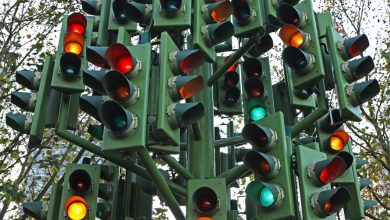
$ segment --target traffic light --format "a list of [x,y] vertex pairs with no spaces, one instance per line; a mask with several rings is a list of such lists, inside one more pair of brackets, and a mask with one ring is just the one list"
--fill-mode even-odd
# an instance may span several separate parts
[[277,112],[262,119],[246,124],[242,131],[242,137],[252,145],[253,150],[248,152],[244,158],[244,164],[255,173],[255,180],[249,183],[245,190],[247,196],[257,203],[257,215],[265,219],[282,219],[293,218],[295,215],[295,195],[293,189],[291,163],[290,158],[292,154],[285,131],[283,113]]
[[292,79],[294,88],[300,89],[303,88],[309,88],[314,86],[325,76],[323,63],[316,22],[311,0],[305,0],[294,6],[287,4],[281,4],[277,11],[278,16],[282,23],[284,24],[279,31],[279,35],[282,40],[287,46],[283,51],[282,56],[283,60],[292,71]]
[[[115,214],[116,200],[118,192],[118,185],[117,187],[119,170],[111,165],[70,164],[68,164],[66,168],[61,199],[61,204],[59,213],[65,213],[59,215],[59,219],[81,220],[82,219],[95,219],[95,217],[102,219],[108,219],[112,220],[116,219]],[[97,201],[98,196],[105,201]]]
[[346,145],[347,145],[349,140],[349,136],[347,132],[340,128],[345,121],[341,117],[339,109],[332,109],[331,111],[319,120],[318,127],[318,136],[320,147],[323,152],[331,153],[332,154],[337,153],[343,150]]
[[105,59],[110,66],[112,70],[105,73],[102,79],[102,85],[106,93],[112,100],[104,101],[99,109],[99,116],[105,127],[103,137],[102,151],[129,151],[146,146],[147,122],[147,114],[149,95],[149,83],[151,63],[151,44],[143,44],[127,47],[120,43],[114,43],[109,46],[105,52]]
[[60,38],[56,54],[56,59],[51,87],[59,91],[69,93],[80,93],[84,91],[84,86],[82,74],[82,69],[86,67],[87,63],[84,58],[86,53],[85,52],[86,45],[90,45],[91,41],[93,24],[93,18],[87,18],[83,15],[79,13],[75,13],[64,17],[61,30]]
[[233,8],[231,2],[226,0],[208,4],[205,2],[210,2],[203,0],[198,0],[193,2],[194,4],[194,12],[192,24],[192,39],[194,47],[202,50],[205,55],[207,62],[214,62],[216,59],[216,54],[214,46],[227,40],[233,36],[234,32],[234,28],[232,23],[228,19],[233,12]]
[[368,49],[369,43],[368,39],[365,34],[346,39],[341,38],[339,34],[332,27],[328,27],[326,30],[327,41],[334,68],[334,76],[336,83],[338,102],[342,118],[355,121],[361,121],[362,119],[361,113],[358,106],[368,101],[378,94],[380,90],[379,84],[377,80],[368,80],[364,82],[349,84],[367,75],[374,67],[371,57],[364,57],[350,61],[347,60],[362,54],[367,47]]
[[296,145],[295,149],[297,164],[297,169],[299,181],[299,185],[301,196],[302,211],[304,219],[321,219],[334,214],[344,207],[351,200],[351,194],[347,188],[343,186],[331,189],[330,184],[333,184],[334,180],[343,175],[350,167],[353,161],[353,156],[345,151],[341,151],[333,157],[326,159],[326,154],[300,145]]
[[110,15],[109,17],[108,28],[109,31],[118,31],[120,27],[126,29],[127,32],[132,33],[136,32],[137,30],[137,24],[134,20],[133,22],[131,18],[132,7],[128,1],[124,0],[111,0]]
[[262,7],[261,1],[236,0],[232,0],[232,3],[234,11],[233,15],[234,33],[235,37],[248,37],[257,33],[263,31],[264,27],[263,12],[261,11]]
[[189,73],[196,68],[198,68],[204,61],[204,56],[200,50],[192,50],[180,51],[166,31],[161,34],[160,49],[160,84],[158,92],[158,104],[156,128],[157,133],[156,138],[175,146],[179,146],[180,134],[180,128],[189,126],[204,116],[204,108],[202,103],[190,102],[182,103],[177,101],[184,99],[188,99],[192,97],[204,88],[204,80],[202,76],[194,75],[190,76]]
[[[228,69],[224,76],[219,79],[217,84],[215,88],[215,94],[217,98],[215,103],[219,111],[219,113],[224,114],[231,115],[242,114],[242,107],[241,90],[240,69],[238,62],[237,62]],[[224,64],[228,57],[217,57],[217,65],[214,67],[217,69]]]
[[278,10],[281,6],[282,5],[288,5],[286,4],[293,6],[297,4],[301,1],[299,0],[266,0],[265,2],[264,0],[264,5],[266,16],[267,17],[269,22],[271,23],[275,30],[278,29],[282,22],[280,20],[280,13],[279,15]]
[[153,28],[157,30],[164,31],[173,29],[178,30],[184,30],[191,27],[191,18],[192,0],[155,0],[152,5],[153,5],[153,18],[154,20],[153,24]]
[[29,112],[33,112],[33,114],[9,113],[6,114],[6,124],[15,130],[25,134],[30,135],[28,145],[30,148],[38,145],[42,142],[44,128],[48,124],[53,125],[52,119],[55,118],[58,113],[55,106],[59,104],[57,99],[50,101],[50,96],[52,96],[53,92],[50,88],[50,84],[52,76],[54,63],[51,57],[46,57],[42,72],[37,72],[26,70],[16,71],[16,82],[32,91],[31,93],[23,92],[15,92],[11,94],[11,102],[22,109]]
[[31,202],[27,202],[22,204],[22,208],[24,213],[29,216],[35,219],[39,220],[43,219],[42,220],[47,218],[48,204],[47,202],[39,201],[35,201]]
[[221,220],[228,219],[227,214],[228,210],[226,192],[227,192],[225,179],[193,179],[188,181],[188,192],[187,215],[187,219],[208,220],[212,219],[215,220]]
[[246,58],[242,66],[243,74],[245,78],[244,89],[246,92],[246,98],[244,103],[245,115],[246,121],[248,122],[260,120],[271,114],[275,112],[274,108],[272,86],[270,68],[268,56],[264,58]]

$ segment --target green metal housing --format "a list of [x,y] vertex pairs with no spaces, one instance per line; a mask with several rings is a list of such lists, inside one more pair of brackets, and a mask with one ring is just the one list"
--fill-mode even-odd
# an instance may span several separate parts
[[109,22],[114,19],[111,16],[110,18],[111,6],[111,1],[113,0],[106,0],[102,1],[99,24],[97,35],[97,39],[96,44],[98,45],[105,46],[109,44],[109,30],[108,32]]
[[47,219],[50,220],[59,219],[59,214],[58,210],[60,210],[61,196],[63,190],[63,186],[57,183],[53,183],[51,190],[51,192],[48,206],[49,206],[47,214]]

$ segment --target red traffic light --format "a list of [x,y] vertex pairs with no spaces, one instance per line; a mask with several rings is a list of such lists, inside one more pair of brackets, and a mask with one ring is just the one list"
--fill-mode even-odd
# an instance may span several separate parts
[[218,206],[218,197],[214,190],[208,187],[201,187],[194,192],[193,197],[194,202],[196,211],[201,213],[203,214],[210,215],[214,212],[215,212]]
[[197,68],[204,63],[205,59],[205,58],[201,50],[189,50],[185,51],[179,51],[171,52],[169,55],[170,66],[174,75],[180,75],[187,74],[191,71]]
[[77,193],[82,194],[90,190],[91,186],[91,178],[89,174],[85,170],[79,169],[72,172],[69,177],[69,184],[71,189]]
[[363,34],[361,35],[346,39],[342,41],[338,42],[340,55],[342,56],[344,60],[347,60],[362,54],[368,47],[369,46],[369,42],[367,36]]
[[298,27],[302,27],[306,24],[307,20],[307,16],[306,13],[303,12],[298,10],[293,6],[290,4],[281,4],[277,10],[277,17],[280,19],[282,23],[287,24],[291,24]]
[[205,9],[204,13],[202,13],[206,22],[206,23],[210,23],[223,22],[224,21],[232,15],[233,11],[233,7],[230,1],[224,0],[220,1],[206,5],[207,8]]
[[275,132],[269,128],[261,126],[257,124],[252,122],[245,125],[242,131],[242,135],[246,140],[260,151],[263,152],[269,151],[271,148],[275,143],[277,139],[277,136]]
[[321,186],[330,183],[336,179],[344,173],[351,165],[353,161],[353,156],[347,152],[341,150],[335,157],[320,161],[314,164],[311,164],[308,168],[309,176],[314,185]]
[[129,50],[122,44],[118,43],[114,43],[109,46],[106,51],[105,56],[108,62],[112,69],[117,71],[131,78],[135,76],[137,72],[140,68],[140,63],[135,56],[133,56]]
[[254,58],[248,58],[247,60],[246,58],[243,64],[243,69],[247,76],[248,77],[261,77],[262,75],[262,65],[260,61],[258,59]]
[[70,15],[69,16],[67,19],[67,24],[68,32],[76,33],[82,35],[84,34],[86,29],[87,23],[85,16],[79,13],[74,13]]
[[[234,71],[235,72],[238,66],[238,61],[235,63],[230,67],[229,68],[226,72],[233,72]],[[228,59],[229,59],[231,55],[227,56],[224,60],[225,63]]]

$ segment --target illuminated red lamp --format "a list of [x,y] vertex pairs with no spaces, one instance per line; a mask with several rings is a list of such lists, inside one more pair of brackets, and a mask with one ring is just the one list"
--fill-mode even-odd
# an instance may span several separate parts
[[[238,62],[235,63],[230,67],[229,68],[227,71],[228,72],[235,72],[238,66]],[[224,61],[226,64],[226,61],[232,56],[230,55],[228,56],[224,59]]]
[[330,183],[336,179],[344,173],[351,165],[353,161],[353,156],[349,153],[344,151],[340,151],[335,157],[320,161],[316,163],[312,164],[308,167],[309,176],[314,185],[321,186]]
[[137,73],[141,66],[141,62],[134,56],[131,53],[123,44],[118,43],[114,43],[109,46],[106,51],[105,56],[108,63],[111,67],[112,69],[117,71],[124,75],[129,76],[127,77],[133,78]]
[[188,50],[186,51],[178,51],[172,52],[169,54],[170,66],[172,71],[174,75],[186,75],[193,70],[199,67],[205,60],[204,56],[201,50]]
[[87,23],[85,16],[79,13],[74,13],[68,16],[67,22],[68,32],[75,33],[82,35],[84,34],[86,29]]
[[364,34],[357,36],[347,39],[338,42],[338,46],[340,54],[344,60],[347,60],[360,55],[368,48],[369,44],[368,37]]

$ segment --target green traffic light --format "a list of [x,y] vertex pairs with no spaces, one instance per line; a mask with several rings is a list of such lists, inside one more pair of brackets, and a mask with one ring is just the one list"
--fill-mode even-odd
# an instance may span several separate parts
[[271,206],[275,201],[275,200],[274,196],[269,188],[265,187],[261,190],[259,197],[259,201],[262,206],[267,207]]
[[260,120],[264,118],[265,118],[266,114],[266,109],[262,106],[255,106],[257,107],[253,107],[250,112],[250,117],[251,121],[255,121]]

